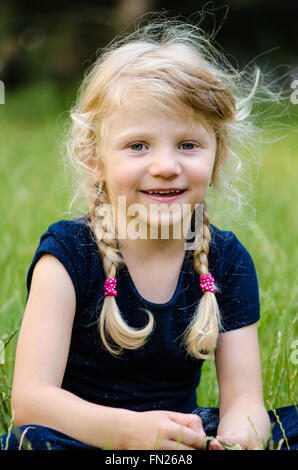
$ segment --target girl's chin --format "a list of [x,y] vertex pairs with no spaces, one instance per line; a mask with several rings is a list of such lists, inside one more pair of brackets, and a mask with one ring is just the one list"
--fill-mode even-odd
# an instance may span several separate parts
[[159,215],[158,217],[149,219],[140,223],[139,227],[144,233],[147,229],[148,238],[155,239],[160,233],[164,234],[164,238],[167,238],[167,234],[177,233],[177,238],[181,238],[181,233],[183,237],[183,231],[182,222],[181,218],[177,218],[167,215]]

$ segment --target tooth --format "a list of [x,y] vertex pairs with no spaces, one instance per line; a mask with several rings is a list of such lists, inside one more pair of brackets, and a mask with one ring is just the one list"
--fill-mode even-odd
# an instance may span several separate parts
[[148,191],[149,194],[170,194],[179,193],[182,191],[178,190],[170,190],[168,191]]

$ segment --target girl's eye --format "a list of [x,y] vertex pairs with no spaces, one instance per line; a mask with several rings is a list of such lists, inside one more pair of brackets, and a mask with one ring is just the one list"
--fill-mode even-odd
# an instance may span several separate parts
[[[187,151],[195,150],[197,147],[198,149],[198,144],[197,144],[193,142],[185,142],[177,146],[182,148],[182,150],[189,150]],[[146,144],[139,142],[136,143],[128,145],[130,149],[134,151],[139,152],[147,149]]]
[[142,143],[134,143],[136,144],[132,144],[128,147],[135,151],[140,151],[144,150],[145,145]]
[[185,142],[179,145],[183,147],[182,150],[193,150],[198,147],[198,145],[192,142]]

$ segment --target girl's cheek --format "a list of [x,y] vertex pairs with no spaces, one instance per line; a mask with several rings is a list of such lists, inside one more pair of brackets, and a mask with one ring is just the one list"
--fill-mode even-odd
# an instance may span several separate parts
[[209,165],[205,164],[201,163],[203,164],[199,164],[189,167],[188,172],[189,177],[192,182],[203,182],[207,179],[209,179],[210,173],[212,170]]

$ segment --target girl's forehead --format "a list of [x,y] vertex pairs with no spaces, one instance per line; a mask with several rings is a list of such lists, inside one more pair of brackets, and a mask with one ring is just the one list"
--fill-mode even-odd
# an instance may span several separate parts
[[128,131],[131,129],[139,129],[158,128],[166,124],[178,130],[176,131],[183,132],[189,130],[201,128],[203,131],[208,133],[213,131],[213,125],[205,114],[198,112],[194,113],[192,109],[177,109],[160,106],[159,107],[141,104],[139,105],[127,105],[114,110],[104,119],[105,129],[115,132],[123,132]]

